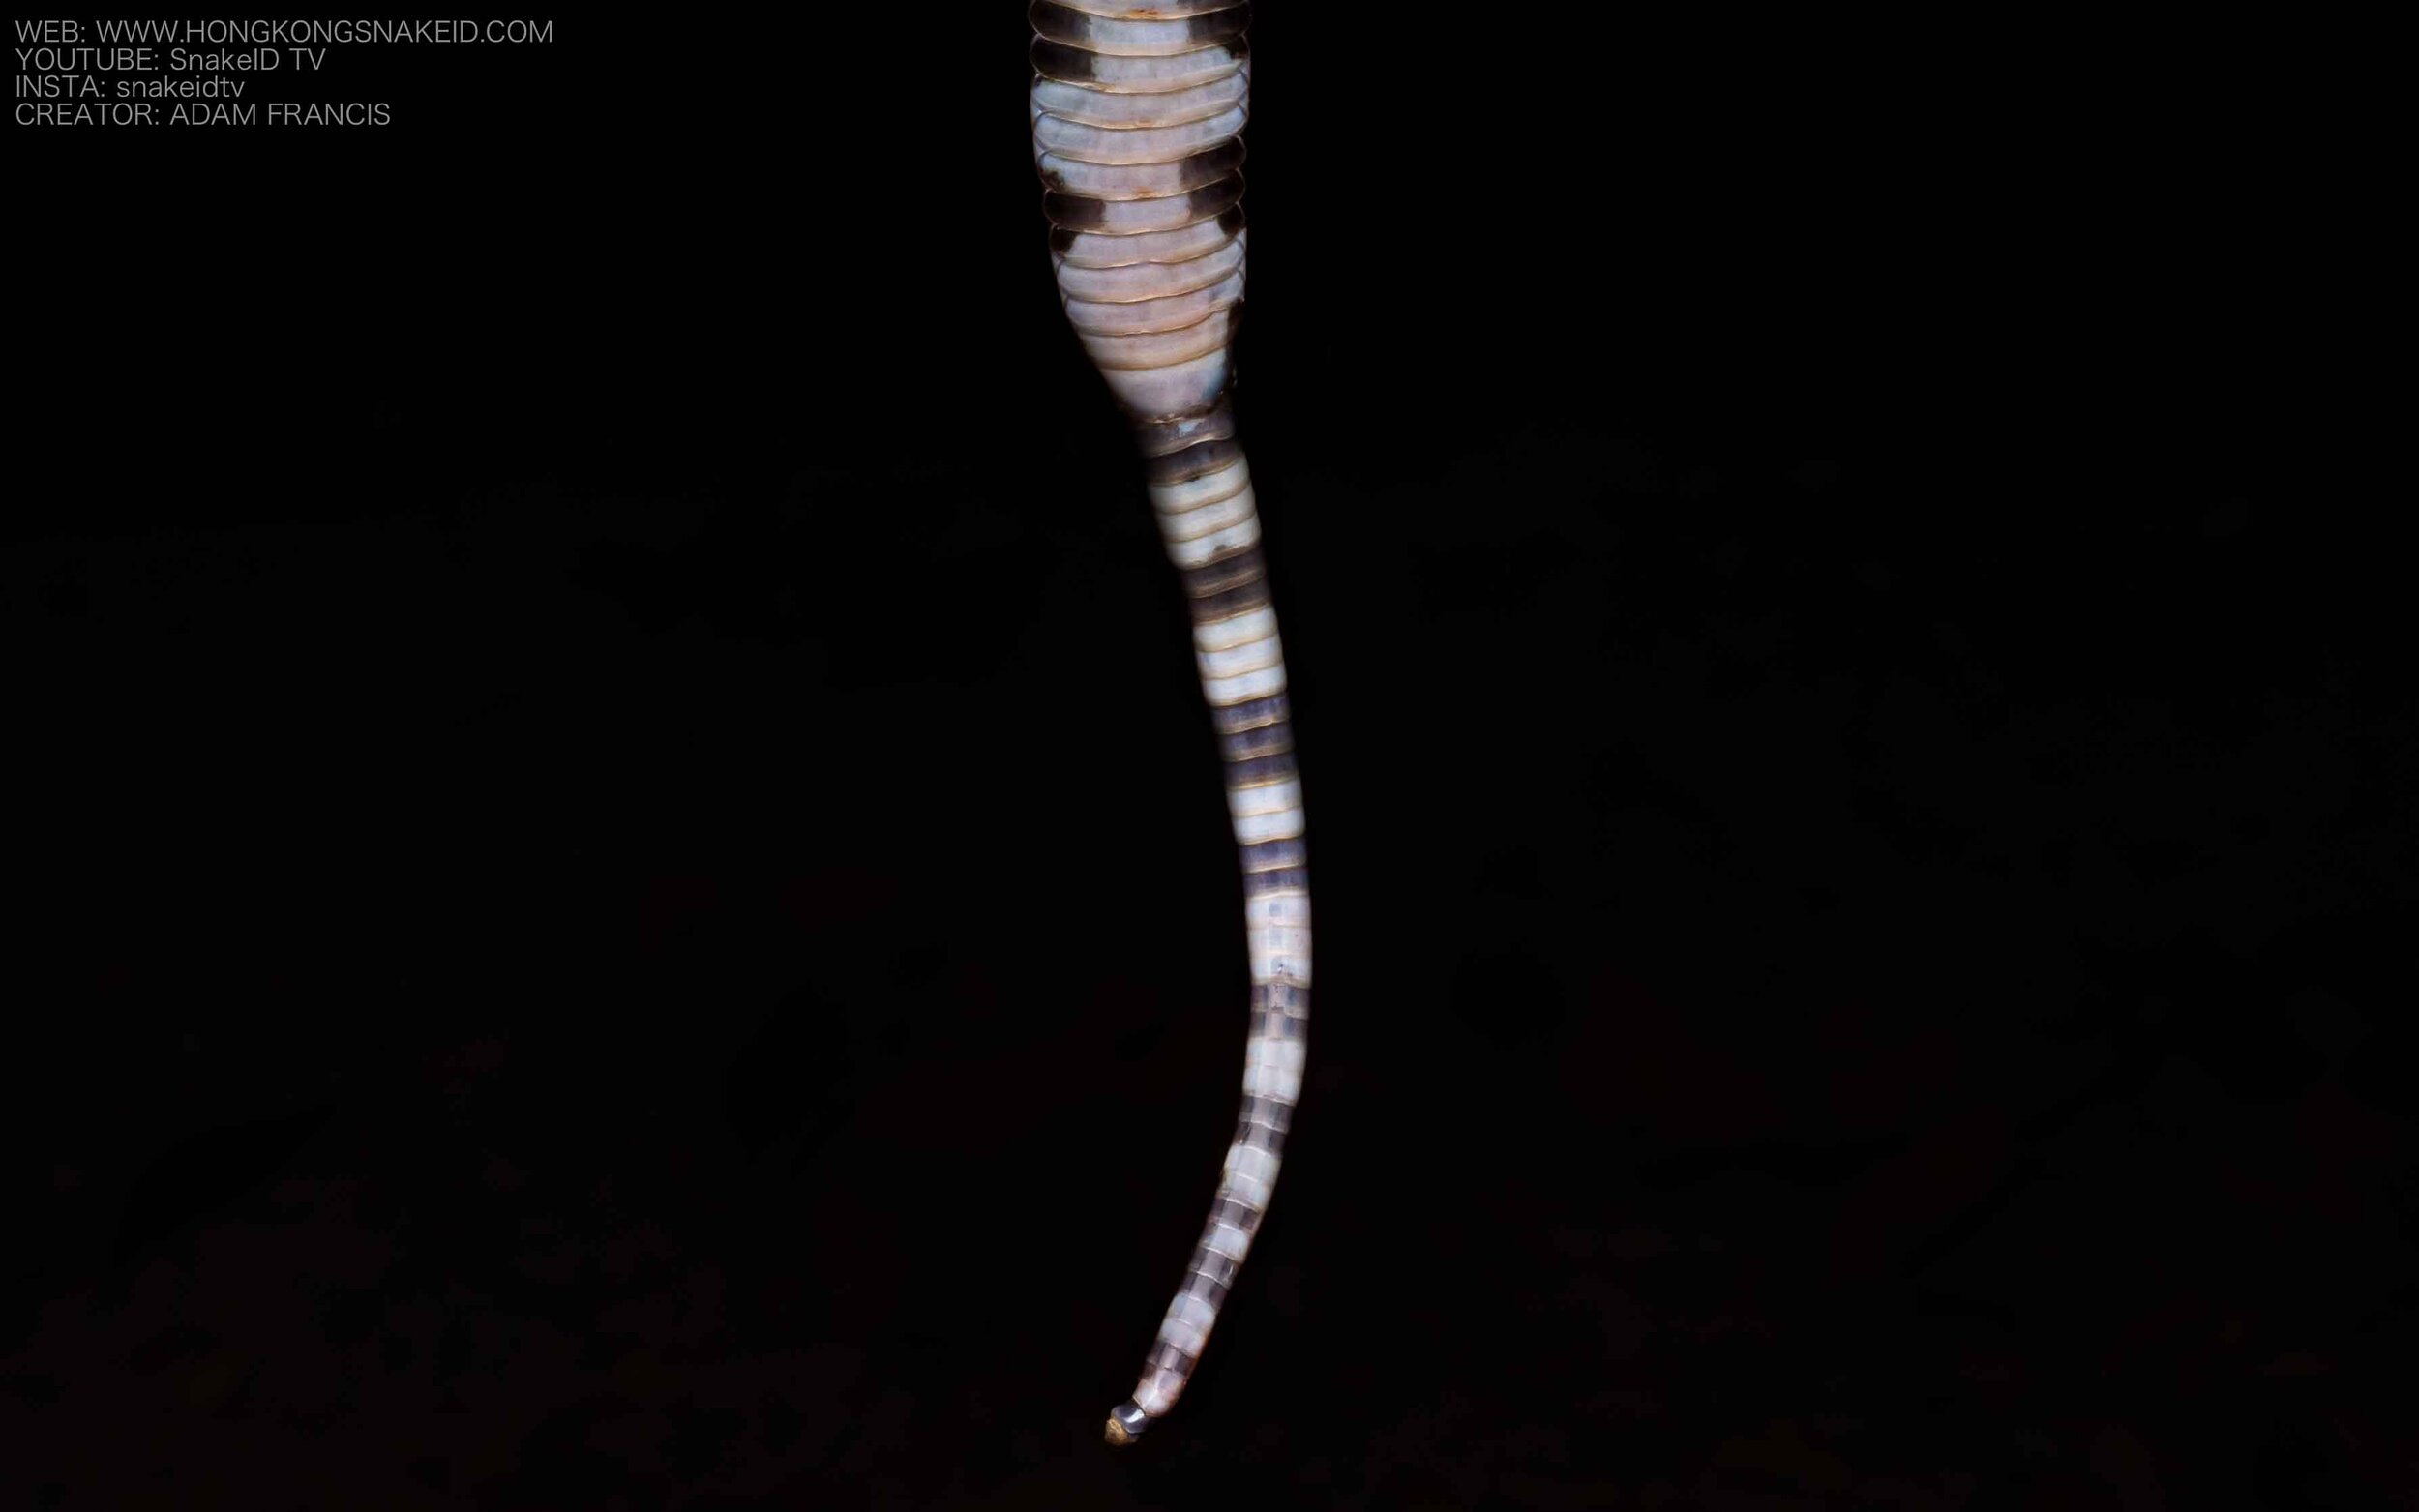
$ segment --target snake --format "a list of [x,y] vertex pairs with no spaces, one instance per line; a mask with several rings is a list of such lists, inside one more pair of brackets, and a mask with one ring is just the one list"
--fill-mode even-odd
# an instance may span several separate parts
[[1129,424],[1160,538],[1186,598],[1198,681],[1212,723],[1240,866],[1251,988],[1240,1110],[1207,1222],[1148,1351],[1131,1396],[1109,1412],[1103,1434],[1111,1445],[1129,1445],[1173,1408],[1191,1378],[1268,1210],[1303,1079],[1312,974],[1304,811],[1283,657],[1253,486],[1233,415],[1234,343],[1243,301],[1246,241],[1241,166],[1250,75],[1248,0],[1165,0],[1147,6],[1105,0],[1033,0],[1030,115],[1058,292],[1075,335]]

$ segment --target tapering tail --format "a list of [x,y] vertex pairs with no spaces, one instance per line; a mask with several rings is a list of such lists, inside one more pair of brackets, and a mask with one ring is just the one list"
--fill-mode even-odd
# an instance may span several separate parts
[[1245,0],[1163,0],[1152,6],[1107,0],[1035,0],[1031,118],[1059,285],[1071,323],[1135,429],[1162,538],[1189,600],[1198,670],[1219,741],[1231,815],[1242,861],[1252,990],[1242,1108],[1209,1220],[1129,1400],[1110,1413],[1108,1441],[1127,1444],[1175,1405],[1198,1360],[1269,1201],[1302,1075],[1309,1003],[1310,939],[1303,811],[1277,625],[1269,598],[1251,481],[1227,403],[1245,271],[1240,168],[1249,79]]

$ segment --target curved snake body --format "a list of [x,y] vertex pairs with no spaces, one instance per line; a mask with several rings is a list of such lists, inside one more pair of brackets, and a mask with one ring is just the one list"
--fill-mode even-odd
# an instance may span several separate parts
[[1161,537],[1188,596],[1198,671],[1219,742],[1232,824],[1241,856],[1252,989],[1242,1107],[1206,1228],[1150,1350],[1132,1397],[1109,1414],[1108,1441],[1126,1444],[1173,1407],[1190,1377],[1268,1206],[1303,1073],[1311,955],[1302,806],[1275,614],[1270,604],[1252,486],[1229,404],[1232,342],[1244,290],[1241,141],[1249,86],[1246,0],[1164,0],[1153,6],[1104,0],[1035,0],[1030,115],[1058,282],[1069,320],[1133,427]]

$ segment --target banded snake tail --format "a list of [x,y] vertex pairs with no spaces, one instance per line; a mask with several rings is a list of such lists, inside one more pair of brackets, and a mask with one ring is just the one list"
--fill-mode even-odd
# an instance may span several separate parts
[[1245,282],[1240,133],[1248,105],[1247,0],[1034,0],[1030,115],[1058,282],[1070,322],[1134,428],[1161,537],[1188,596],[1198,671],[1219,742],[1232,823],[1241,857],[1252,990],[1241,1112],[1208,1222],[1129,1400],[1110,1412],[1106,1439],[1126,1444],[1173,1408],[1194,1369],[1268,1205],[1303,1073],[1311,955],[1303,808],[1293,750],[1285,670],[1261,548],[1254,495],[1229,404],[1232,341]]

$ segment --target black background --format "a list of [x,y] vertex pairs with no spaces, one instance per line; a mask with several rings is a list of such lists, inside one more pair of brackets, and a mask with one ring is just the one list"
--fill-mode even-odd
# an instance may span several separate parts
[[2403,569],[2295,415],[2311,373],[2292,229],[2311,192],[2244,62],[2091,39],[1660,34],[1625,19],[1522,36],[1348,8],[1268,6],[1255,28],[1251,293],[1239,396],[1285,626],[1315,838],[1321,994],[1308,1088],[1272,1217],[1182,1408],[1131,1454],[1099,1447],[1203,1216],[1235,1101],[1245,981],[1230,841],[1183,625],[1120,425],[1058,312],[1026,138],[1023,19],[865,11],[785,21],[559,16],[552,47],[340,51],[317,97],[390,100],[385,130],[15,133],[7,558],[15,1140],[0,1481],[45,1507],[1194,1505],[1247,1496],[1337,1506],[2370,1506],[2413,1481],[2405,1369],[2414,1341],[2412,712],[2382,651]]

